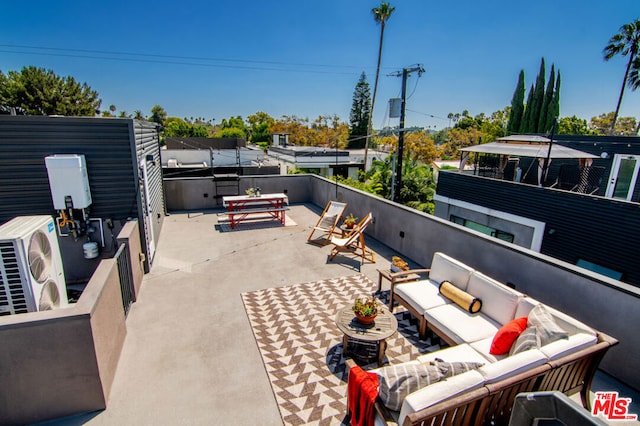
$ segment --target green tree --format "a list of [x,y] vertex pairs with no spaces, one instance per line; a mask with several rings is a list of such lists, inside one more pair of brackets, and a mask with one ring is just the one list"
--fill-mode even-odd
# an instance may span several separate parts
[[511,112],[509,115],[509,120],[507,126],[507,134],[516,134],[520,129],[524,111],[525,83],[525,77],[524,70],[521,70],[519,76],[518,82],[511,101]]
[[546,90],[544,94],[544,97],[541,110],[539,115],[537,128],[539,133],[544,133],[551,129],[554,120],[549,121],[549,110],[554,96],[555,90],[555,71],[554,64],[552,64],[550,75]]
[[352,107],[350,113],[349,148],[361,148],[365,146],[365,142],[367,138],[371,112],[371,96],[369,84],[366,80],[366,76],[363,71],[354,89]]
[[546,71],[544,58],[542,58],[539,72],[535,84],[532,103],[526,107],[531,109],[531,114],[529,118],[528,128],[530,133],[537,133],[541,130],[538,129],[539,119],[544,101],[545,83],[545,77]]
[[[239,138],[248,139],[249,130],[241,116],[234,117],[230,117],[229,119],[222,119],[219,132],[216,135],[216,137],[234,137]],[[234,129],[236,130],[229,130]]]
[[548,132],[551,129],[554,122],[558,119],[560,112],[560,95],[561,77],[559,69],[557,73],[557,78],[555,82],[555,88],[550,102],[549,102],[546,119],[546,126]]
[[21,72],[11,71],[0,79],[0,110],[9,112],[13,109],[18,113],[29,115],[93,116],[99,112],[101,101],[97,92],[93,90],[85,83],[80,84],[71,76],[62,77],[55,74],[52,70],[33,66],[23,67]]
[[[605,135],[610,134],[611,124],[613,121],[616,113],[612,111],[608,113],[602,114],[596,117],[592,117],[590,121],[589,127],[596,135]],[[632,117],[619,117],[616,122],[614,130],[614,134],[625,136],[636,136],[636,119]]]
[[[372,128],[371,122],[373,118],[380,71],[384,34],[386,23],[391,16],[395,9],[395,7],[391,7],[388,2],[381,2],[380,6],[373,8],[372,11],[376,23],[380,24],[381,29],[380,34],[378,54],[376,74],[373,93],[371,109],[369,121],[367,129],[368,130]],[[365,140],[365,147],[364,164],[367,165],[367,158],[369,142],[369,136]],[[371,132],[367,131],[367,135]]]
[[637,56],[640,43],[640,18],[633,21],[620,27],[619,32],[612,36],[603,51],[605,61],[608,61],[617,55],[629,56],[617,104],[609,130],[609,134],[613,134],[615,128],[622,100],[626,86],[628,86],[633,90],[637,89],[639,82],[636,78],[629,79],[629,75],[637,75],[640,70],[640,61],[636,61]]
[[247,117],[247,121],[249,125],[250,141],[254,143],[261,142],[271,142],[271,127],[275,121],[270,115],[265,112],[259,111]]
[[591,135],[595,133],[589,129],[586,119],[581,119],[574,115],[570,117],[563,117],[558,120],[558,127],[557,134]]
[[149,118],[149,121],[158,123],[159,124],[164,124],[166,119],[167,119],[167,114],[163,107],[159,105],[154,105],[151,109],[151,114]]
[[521,124],[520,128],[519,133],[523,134],[526,133],[531,133],[532,131],[529,126],[531,121],[532,109],[530,107],[533,103],[534,85],[532,84],[529,90]]

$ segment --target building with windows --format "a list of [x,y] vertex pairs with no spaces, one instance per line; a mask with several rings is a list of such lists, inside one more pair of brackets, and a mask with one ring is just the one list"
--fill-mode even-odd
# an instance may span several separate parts
[[438,180],[435,215],[477,231],[565,261],[640,287],[640,266],[633,260],[637,246],[636,236],[640,233],[640,183],[637,178],[640,167],[640,137],[591,137],[560,134],[552,143],[559,148],[566,148],[583,153],[574,158],[548,158],[544,149],[534,156],[490,152],[491,147],[484,148],[480,145],[472,148],[476,154],[473,172],[441,172]]

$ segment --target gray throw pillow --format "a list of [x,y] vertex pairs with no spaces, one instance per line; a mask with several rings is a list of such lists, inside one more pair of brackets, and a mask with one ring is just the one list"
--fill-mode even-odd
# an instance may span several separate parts
[[395,411],[399,411],[406,396],[420,389],[444,379],[474,369],[479,368],[484,363],[468,362],[452,362],[434,361],[433,363],[427,364],[402,364],[380,368],[377,372],[379,385],[379,397],[386,407]]
[[377,371],[379,385],[378,396],[387,408],[395,411],[399,411],[404,400],[407,395],[442,379],[439,367],[425,364],[400,364],[398,365],[388,366],[381,368]]
[[521,352],[531,349],[538,348],[541,346],[540,341],[540,337],[536,326],[529,326],[520,334],[512,346],[510,350],[509,355],[514,355]]
[[433,365],[437,366],[443,378],[451,377],[455,375],[459,374],[482,367],[485,363],[471,362],[447,362],[436,360]]
[[542,347],[557,340],[568,337],[569,333],[558,325],[544,305],[540,304],[534,307],[530,312],[528,316],[528,325],[537,327],[537,331],[540,338],[540,343]]

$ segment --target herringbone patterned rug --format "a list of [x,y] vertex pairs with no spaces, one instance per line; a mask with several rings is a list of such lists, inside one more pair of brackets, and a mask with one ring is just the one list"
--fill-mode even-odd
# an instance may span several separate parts
[[[374,285],[364,274],[245,293],[241,295],[284,423],[288,425],[314,424],[319,425],[339,424],[345,421],[347,384],[347,374],[342,353],[342,333],[337,329],[334,319],[339,308],[352,303],[355,297],[369,294],[375,289]],[[389,363],[398,363],[410,360],[423,353],[439,350],[439,346],[431,344],[429,340],[419,341],[416,323],[404,309],[396,307],[395,315],[398,320],[398,333],[387,340],[386,356]],[[366,357],[369,348],[361,347],[350,348]],[[388,300],[388,291],[379,296],[383,304]],[[368,364],[365,369],[375,368],[378,364]]]

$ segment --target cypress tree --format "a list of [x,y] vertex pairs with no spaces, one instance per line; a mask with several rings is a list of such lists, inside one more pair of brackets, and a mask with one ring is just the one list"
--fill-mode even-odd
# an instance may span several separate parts
[[541,63],[540,70],[536,80],[534,92],[532,102],[531,109],[530,121],[528,125],[529,132],[534,133],[538,133],[538,124],[541,110],[544,99],[545,83],[545,62],[543,57]]
[[507,126],[507,134],[514,134],[519,132],[524,112],[524,99],[525,93],[524,70],[521,70],[518,81],[511,103],[511,109],[509,119]]
[[532,83],[528,96],[520,128],[519,133],[523,134],[532,132],[529,127],[531,119],[530,121],[532,109],[531,107],[533,100],[534,87]]
[[558,70],[556,83],[555,88],[551,102],[549,103],[549,107],[547,112],[547,116],[546,120],[549,130],[553,124],[554,120],[559,117],[560,105],[559,98],[560,100],[560,73]]
[[349,148],[361,148],[365,147],[365,142],[368,131],[368,126],[371,110],[371,97],[369,84],[366,80],[366,74],[363,72],[354,90],[352,107],[350,115]]
[[551,71],[545,94],[544,95],[544,99],[539,118],[538,127],[538,133],[546,133],[551,127],[553,121],[548,121],[548,112],[554,95],[555,83],[555,71],[553,63],[552,66]]

